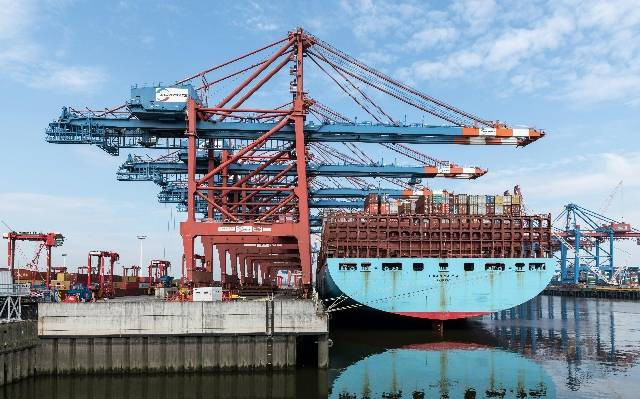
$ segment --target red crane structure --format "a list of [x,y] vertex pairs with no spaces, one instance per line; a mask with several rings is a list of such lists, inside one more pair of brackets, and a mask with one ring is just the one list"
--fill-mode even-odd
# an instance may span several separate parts
[[135,265],[132,266],[128,267],[123,267],[123,277],[139,277],[139,273],[142,267]]
[[[240,283],[255,284],[259,276],[268,279],[275,276],[274,270],[295,270],[307,295],[312,291],[311,227],[317,228],[319,219],[310,217],[310,207],[320,207],[313,197],[314,192],[334,186],[340,189],[343,181],[363,190],[379,188],[379,178],[410,191],[421,178],[474,178],[482,176],[487,170],[476,167],[467,168],[428,156],[405,144],[503,145],[525,146],[542,137],[545,132],[531,128],[512,128],[501,122],[480,118],[419,91],[363,63],[298,27],[281,39],[182,79],[169,86],[132,87],[130,102],[101,112],[64,107],[61,117],[47,127],[47,141],[64,144],[94,144],[115,156],[121,148],[174,149],[177,162],[159,158],[145,166],[133,158],[119,173],[123,180],[140,181],[151,179],[158,184],[179,183],[181,204],[186,191],[186,220],[179,225],[183,246],[183,277],[195,286],[212,284],[214,272],[214,250],[217,250],[222,284],[228,286]],[[313,86],[316,75],[324,79],[316,95],[334,87],[343,97],[338,99],[329,94],[342,107],[346,101],[371,122],[360,122],[345,116],[311,96],[307,88]],[[357,147],[355,143],[381,146],[422,163],[412,168],[373,162],[373,154]],[[405,123],[391,115],[408,112],[410,117],[434,118],[438,124]],[[339,153],[326,143],[344,145],[353,155]],[[393,109],[383,109],[377,102],[383,97]],[[196,239],[202,240],[203,254],[196,254]],[[326,207],[341,207],[345,202],[331,202]],[[267,84],[289,87],[279,91]],[[264,105],[267,97],[274,104]],[[204,256],[203,266],[196,265]],[[350,194],[343,198],[360,198]]]
[[[416,131],[429,131],[429,126],[415,127],[400,124],[374,102],[361,86],[378,92],[454,125],[440,128],[454,128],[439,136],[422,137],[419,142],[445,144],[506,144],[525,145],[545,135],[539,130],[510,128],[503,123],[481,119],[418,91],[358,61],[299,28],[280,40],[177,82],[176,86],[203,79],[198,93],[205,94],[203,104],[190,96],[186,103],[187,126],[187,218],[180,226],[186,264],[186,278],[195,284],[208,282],[194,279],[194,239],[201,237],[207,259],[207,272],[211,275],[212,246],[218,249],[223,283],[225,279],[227,254],[231,254],[232,270],[236,273],[238,260],[244,278],[255,276],[254,266],[261,266],[263,278],[272,275],[271,269],[292,267],[301,271],[302,283],[308,292],[312,282],[309,198],[310,179],[307,166],[310,156],[308,144],[309,126],[305,124],[306,117],[312,114],[324,120],[322,134],[335,136],[328,140],[350,142],[358,141],[383,143],[414,142],[409,136]],[[305,89],[305,60],[310,60],[378,123],[364,127],[352,124],[344,128],[350,121],[310,97]],[[261,122],[266,120],[274,121],[264,131],[257,134],[243,146],[222,150],[219,158],[214,157],[213,145],[208,151],[208,166],[204,174],[197,165],[200,145],[207,136],[199,137],[199,124],[215,121],[218,129]],[[241,108],[245,102],[286,65],[289,65],[291,102],[272,108]],[[204,78],[211,72],[272,47],[277,47],[274,53],[262,61],[211,82]],[[206,93],[214,84],[250,70],[251,74],[213,106],[206,105]],[[232,177],[229,169],[247,162],[258,165],[241,178]],[[196,199],[206,201],[209,211],[205,219],[196,219]],[[265,151],[261,146],[286,136],[281,151]],[[278,165],[280,172],[276,174],[260,173]],[[256,257],[246,256],[245,248],[253,246]],[[395,150],[410,151],[405,147],[393,146]]]
[[46,250],[46,273],[45,288],[50,289],[51,273],[52,269],[51,265],[52,253],[52,248],[63,245],[64,239],[63,235],[59,233],[49,233],[21,232],[11,231],[2,236],[8,240],[8,268],[10,269],[12,277],[16,279],[15,272],[15,254],[17,241],[31,241],[40,243],[36,251],[34,258],[26,267],[33,272],[38,272],[38,263],[39,255],[44,247]]
[[[108,251],[90,251],[88,255],[87,264],[87,288],[92,289],[92,274],[97,275],[98,282],[97,293],[97,297],[102,298],[106,297],[111,298],[115,296],[114,283],[113,285],[114,265],[119,259],[119,253]],[[109,273],[107,277],[105,274],[105,262],[107,257],[109,260]],[[96,266],[94,267],[92,263],[93,258],[96,258]]]
[[148,274],[149,282],[150,286],[160,281],[160,278],[168,275],[168,271],[170,267],[170,262],[166,260],[151,260],[151,261],[148,267]]

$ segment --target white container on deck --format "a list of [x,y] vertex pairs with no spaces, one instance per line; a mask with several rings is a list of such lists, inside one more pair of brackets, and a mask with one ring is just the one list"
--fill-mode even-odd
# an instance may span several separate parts
[[193,289],[193,302],[201,302],[222,301],[222,287],[198,287]]

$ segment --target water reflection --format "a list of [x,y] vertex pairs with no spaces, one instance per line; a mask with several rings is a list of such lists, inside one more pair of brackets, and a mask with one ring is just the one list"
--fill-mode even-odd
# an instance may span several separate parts
[[547,398],[555,397],[552,380],[540,365],[516,353],[474,344],[447,342],[412,345],[399,349],[391,349],[379,354],[369,356],[344,369],[333,383],[330,397],[342,399],[371,398],[482,398],[526,397]]
[[595,299],[540,296],[515,308],[494,314],[481,322],[482,328],[496,338],[500,346],[516,351],[543,364],[554,376],[560,397],[569,397],[580,392],[586,397],[609,397],[613,394],[622,397],[638,397],[640,371],[637,366],[640,355],[640,349],[637,344],[640,339],[640,308],[636,302]]
[[276,398],[327,398],[328,391],[326,370],[305,370],[277,372],[225,372],[181,375],[177,374],[157,375],[95,375],[51,377],[39,377],[0,387],[0,399],[31,399],[36,398],[59,399],[193,399],[227,398],[231,399]]

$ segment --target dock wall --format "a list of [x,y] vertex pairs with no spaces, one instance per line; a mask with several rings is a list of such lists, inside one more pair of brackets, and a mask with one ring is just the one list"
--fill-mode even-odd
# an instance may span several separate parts
[[14,322],[6,322],[0,323],[0,357],[0,386],[14,382],[18,380],[32,376],[35,370],[36,356],[36,348],[38,343],[37,328],[37,323],[34,321],[16,321]]
[[328,332],[327,316],[316,305],[312,300],[297,300],[216,302],[175,302],[153,301],[77,303],[58,303],[40,304],[38,310],[38,333],[39,337],[118,336],[181,335],[221,335],[232,334],[236,335],[273,334],[322,334]]
[[325,369],[328,364],[328,317],[312,300],[277,300],[272,301],[220,302],[171,302],[155,301],[41,304],[38,313],[38,334],[40,338],[35,366],[36,374],[84,374],[97,373],[202,371],[236,369],[284,369],[306,364]]
[[548,295],[583,298],[600,298],[611,299],[640,300],[640,288],[599,287],[601,286],[594,287],[564,286],[555,286],[549,285],[543,292],[544,295]]

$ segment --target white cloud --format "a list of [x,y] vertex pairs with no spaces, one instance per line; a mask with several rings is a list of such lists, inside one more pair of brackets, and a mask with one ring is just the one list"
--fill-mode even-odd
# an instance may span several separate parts
[[43,26],[41,15],[46,5],[39,4],[33,1],[3,1],[0,5],[0,72],[13,80],[34,88],[49,89],[59,89],[69,91],[89,91],[94,90],[104,84],[108,78],[102,67],[69,64],[57,59],[63,52],[41,46],[34,38],[34,31]]
[[361,54],[358,58],[365,63],[371,64],[372,65],[387,64],[391,63],[395,61],[397,57],[390,52],[378,51],[370,51]]
[[[602,205],[604,200],[619,181],[622,180],[626,198],[637,198],[640,194],[640,176],[637,172],[640,168],[640,153],[613,153],[605,152],[599,153],[571,155],[554,161],[531,164],[522,167],[491,171],[482,178],[483,189],[488,192],[492,190],[499,191],[517,184],[521,186],[527,202],[533,206],[536,211],[549,210],[557,211],[560,204],[574,202],[595,210]],[[640,219],[628,220],[640,226]],[[631,201],[626,204],[631,206]],[[633,208],[628,206],[629,211]]]
[[445,45],[451,43],[456,38],[458,34],[457,30],[450,26],[444,27],[428,27],[413,34],[406,45],[405,45],[408,50],[421,51],[428,48]]
[[377,44],[377,38],[392,35],[406,38],[432,24],[442,20],[445,14],[419,2],[409,1],[397,1],[391,2],[371,0],[350,1],[343,0],[340,4],[341,11],[353,33],[360,40],[372,46]]
[[472,33],[486,28],[497,17],[497,6],[494,0],[458,0],[452,5],[452,9],[463,19],[466,21]]
[[251,1],[247,4],[239,4],[236,8],[238,19],[233,23],[237,26],[256,32],[270,32],[279,30],[284,32],[287,28],[283,28],[277,13],[278,13],[279,9],[267,3],[262,3]]
[[[396,71],[399,76],[413,80],[482,79],[490,73],[492,84],[498,92],[540,92],[547,96],[577,103],[592,103],[623,99],[629,104],[638,104],[640,96],[640,9],[635,1],[626,0],[577,2],[573,0],[558,1],[544,0],[517,5],[484,1],[467,0],[454,3],[447,11],[444,24],[431,24],[422,31],[409,35],[405,50],[422,51],[442,41],[451,44]],[[413,41],[422,36],[426,41]]]

